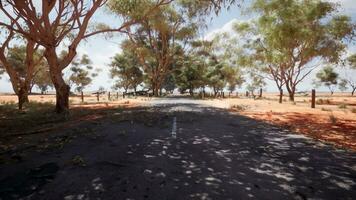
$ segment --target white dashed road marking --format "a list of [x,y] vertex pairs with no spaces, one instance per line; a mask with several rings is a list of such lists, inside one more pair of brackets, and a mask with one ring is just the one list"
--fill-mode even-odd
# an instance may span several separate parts
[[173,133],[171,133],[173,138],[176,138],[177,132],[177,128],[176,117],[173,118],[172,132]]

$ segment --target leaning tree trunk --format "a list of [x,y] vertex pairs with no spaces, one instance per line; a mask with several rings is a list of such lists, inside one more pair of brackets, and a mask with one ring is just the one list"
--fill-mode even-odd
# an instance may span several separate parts
[[356,86],[355,89],[354,87],[351,93],[353,97],[356,90]]
[[58,113],[65,113],[69,112],[69,99],[70,89],[69,85],[66,84],[62,76],[62,70],[59,65],[57,56],[54,49],[45,52],[45,55],[49,65],[49,70],[51,79],[53,83],[54,87],[56,91],[56,106],[55,111]]

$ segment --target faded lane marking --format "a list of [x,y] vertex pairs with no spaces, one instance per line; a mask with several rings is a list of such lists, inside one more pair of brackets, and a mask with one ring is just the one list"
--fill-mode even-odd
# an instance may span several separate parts
[[171,134],[173,138],[176,138],[177,132],[177,128],[176,117],[174,117],[173,120],[172,130]]

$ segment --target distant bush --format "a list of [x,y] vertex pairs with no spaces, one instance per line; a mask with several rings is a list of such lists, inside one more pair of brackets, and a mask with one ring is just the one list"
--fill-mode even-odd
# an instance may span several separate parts
[[334,115],[331,114],[329,117],[329,119],[330,123],[335,124],[336,124],[338,120],[337,119]]
[[230,106],[230,109],[237,111],[245,111],[247,108],[247,106],[239,105],[234,105]]
[[356,108],[352,108],[351,111],[352,113],[356,113]]
[[338,105],[338,108],[342,109],[346,109],[347,107],[347,105],[345,104],[342,104]]
[[320,105],[325,104],[329,105],[330,103],[331,105],[331,101],[328,99],[323,100],[325,99],[317,99],[316,104]]
[[322,107],[321,110],[324,111],[331,111],[331,109]]

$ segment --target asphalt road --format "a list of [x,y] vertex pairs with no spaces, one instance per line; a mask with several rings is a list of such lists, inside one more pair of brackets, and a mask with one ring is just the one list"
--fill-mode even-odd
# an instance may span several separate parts
[[19,163],[0,165],[0,199],[64,199],[68,200],[85,199],[153,199],[161,200],[188,199],[330,199],[356,199],[356,152],[336,148],[291,132],[287,130],[231,113],[222,108],[211,107],[195,100],[164,99],[151,102],[147,107],[113,113],[109,117],[93,122],[85,122],[51,139],[87,132],[81,137],[75,137],[61,148],[56,148],[40,152],[34,151],[30,153]]

